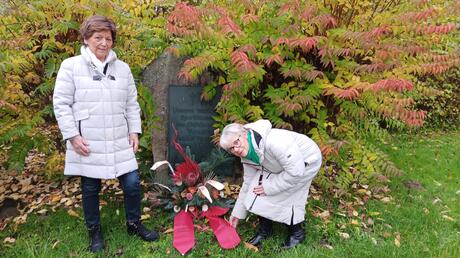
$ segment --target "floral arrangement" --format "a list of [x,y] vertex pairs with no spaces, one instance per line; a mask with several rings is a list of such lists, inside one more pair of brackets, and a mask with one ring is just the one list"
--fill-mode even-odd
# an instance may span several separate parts
[[168,165],[171,173],[172,184],[168,186],[164,184],[156,183],[156,189],[161,193],[160,198],[167,209],[173,209],[175,213],[174,218],[173,241],[173,246],[183,255],[193,248],[195,241],[193,221],[203,218],[207,219],[212,230],[222,248],[229,249],[236,247],[240,242],[240,238],[235,230],[222,216],[227,213],[232,202],[226,199],[224,193],[224,185],[214,179],[215,175],[211,171],[205,177],[199,164],[192,160],[184,151],[181,145],[176,142],[177,132],[172,142],[174,146],[184,159],[184,162],[178,164],[174,170],[168,161],[161,161],[157,162],[152,166],[151,170],[155,171],[161,166]]

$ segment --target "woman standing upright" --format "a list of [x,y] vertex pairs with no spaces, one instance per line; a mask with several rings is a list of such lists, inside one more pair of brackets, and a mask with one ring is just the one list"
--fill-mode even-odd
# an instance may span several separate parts
[[81,54],[67,59],[63,61],[59,70],[56,81],[53,98],[54,112],[63,137],[66,142],[65,175],[80,176],[85,220],[91,239],[90,249],[94,252],[104,249],[104,243],[101,230],[99,207],[99,194],[101,186],[101,179],[119,178],[124,194],[124,202],[128,233],[137,235],[147,241],[154,241],[158,239],[158,232],[148,230],[140,223],[140,209],[141,193],[138,166],[135,156],[139,143],[138,136],[141,132],[140,108],[137,99],[137,92],[133,77],[128,65],[118,59],[112,48],[116,38],[116,27],[113,21],[103,16],[96,15],[87,19],[80,27],[80,31],[84,44],[81,48]]
[[234,155],[240,157],[243,164],[244,174],[244,181],[230,218],[230,222],[235,228],[238,224],[239,219],[244,219],[249,211],[259,216],[259,227],[256,234],[249,242],[258,247],[263,240],[272,234],[272,221],[288,224],[289,235],[283,245],[284,249],[294,247],[305,239],[305,235],[302,225],[305,218],[305,207],[311,182],[321,167],[322,157],[320,150],[314,141],[302,134],[286,130],[272,128],[272,124],[267,120],[259,120],[253,123],[243,125],[236,123],[227,125],[223,130],[220,140],[220,146]]

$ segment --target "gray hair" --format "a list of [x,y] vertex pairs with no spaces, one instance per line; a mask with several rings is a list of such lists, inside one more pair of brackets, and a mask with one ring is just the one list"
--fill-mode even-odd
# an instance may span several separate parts
[[247,133],[247,129],[244,128],[242,124],[237,123],[233,123],[224,127],[224,128],[220,137],[220,141],[219,143],[220,147],[226,150],[233,146],[233,141],[235,141],[237,137],[248,134]]

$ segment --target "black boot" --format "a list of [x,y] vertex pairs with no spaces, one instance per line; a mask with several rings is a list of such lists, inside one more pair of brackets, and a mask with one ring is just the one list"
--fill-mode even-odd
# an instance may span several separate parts
[[88,229],[91,241],[90,246],[90,247],[91,252],[96,252],[100,251],[104,249],[104,242],[102,234],[100,225],[94,225]]
[[135,222],[127,222],[127,231],[129,235],[136,235],[140,236],[143,240],[148,241],[154,241],[158,240],[159,236],[157,232],[152,230],[152,231],[149,230],[139,221]]
[[259,216],[259,227],[255,236],[249,240],[249,243],[260,248],[261,246],[261,242],[272,234],[272,221],[266,218]]
[[302,223],[298,223],[298,224],[288,226],[289,228],[289,234],[287,238],[282,247],[288,249],[295,247],[295,246],[304,241],[305,237],[305,233],[302,227]]

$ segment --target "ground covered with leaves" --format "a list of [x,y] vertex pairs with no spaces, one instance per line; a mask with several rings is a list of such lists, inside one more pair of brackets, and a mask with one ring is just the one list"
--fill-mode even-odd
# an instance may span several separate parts
[[[387,186],[375,191],[361,185],[355,185],[356,196],[349,198],[335,198],[333,193],[325,193],[313,188],[307,209],[307,240],[294,250],[282,251],[280,246],[286,236],[286,229],[281,224],[275,227],[276,235],[269,239],[260,250],[243,243],[234,250],[221,250],[210,230],[202,220],[196,226],[197,246],[190,252],[189,257],[384,257],[460,257],[460,161],[458,157],[460,150],[460,133],[400,136],[390,141],[378,144],[404,173],[399,176],[390,178]],[[83,220],[79,183],[78,179],[65,179],[51,184],[39,176],[27,173],[11,175],[1,173],[0,196],[2,200],[0,232],[0,256],[11,257],[85,257],[91,254],[87,251],[88,239]],[[129,237],[126,232],[121,191],[116,180],[107,180],[104,184],[101,204],[103,229],[107,247],[100,256],[150,257],[181,256],[172,246],[172,215],[156,206],[155,198],[147,192],[144,197],[143,219],[145,224],[162,232],[160,242],[146,243],[135,237]],[[254,216],[250,218],[237,228],[244,241],[250,238],[256,225]],[[228,185],[227,194],[235,194],[239,188]],[[10,209],[5,209],[6,199],[10,201]]]

